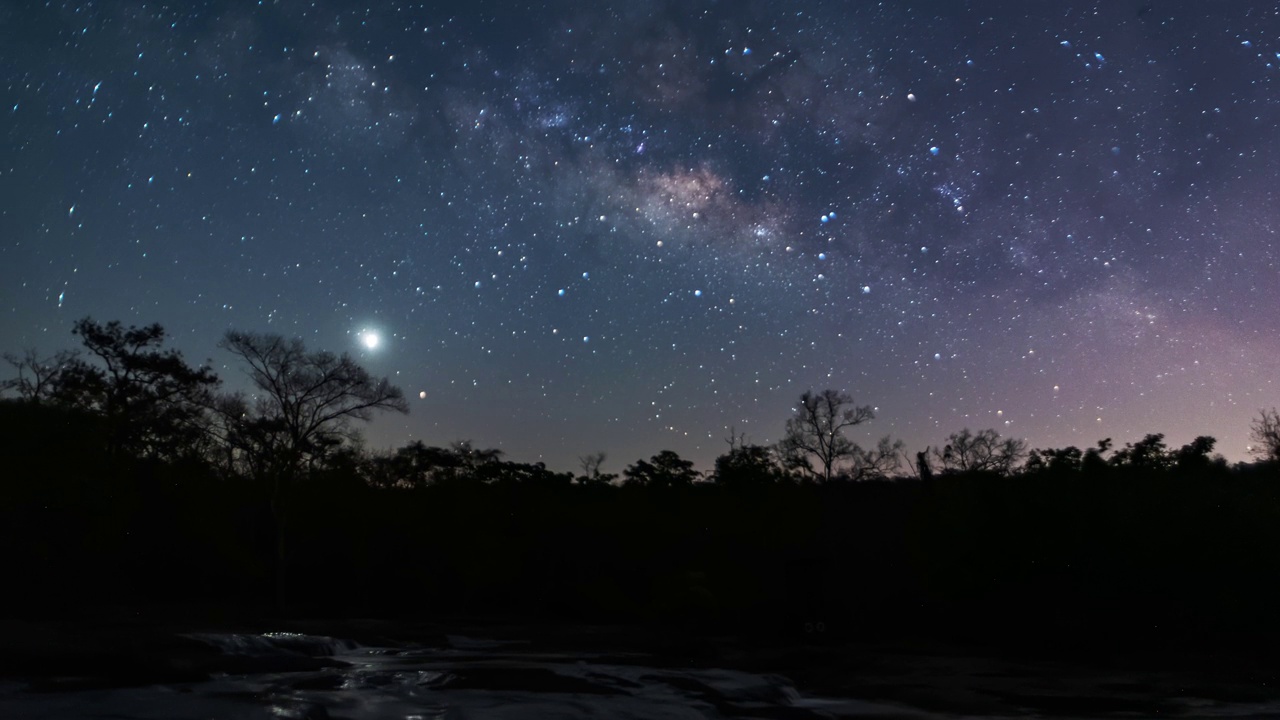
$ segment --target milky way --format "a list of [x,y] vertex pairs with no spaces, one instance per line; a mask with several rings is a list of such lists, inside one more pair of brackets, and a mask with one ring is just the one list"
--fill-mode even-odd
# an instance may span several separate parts
[[938,2],[911,3],[631,2],[463,3],[54,3],[0,8],[0,80],[4,137],[0,157],[0,350],[70,348],[76,318],[163,324],[191,360],[209,358],[232,387],[244,378],[215,345],[226,328],[299,335],[313,348],[350,352],[413,398],[410,416],[380,419],[367,433],[370,447],[461,439],[572,470],[577,456],[604,449],[610,471],[666,447],[709,467],[732,429],[759,443],[774,442],[802,390],[840,388],[877,411],[864,436],[895,435],[919,450],[962,428],[993,428],[1043,447],[1165,432],[1174,444],[1211,433],[1229,459],[1246,458],[1249,419],[1280,401],[1280,271],[1275,143],[1280,123],[1280,15],[1256,5],[1194,2]]

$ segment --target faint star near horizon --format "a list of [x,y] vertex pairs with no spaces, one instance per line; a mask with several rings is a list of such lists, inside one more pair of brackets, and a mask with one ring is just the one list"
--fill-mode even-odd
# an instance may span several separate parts
[[1173,445],[1210,433],[1230,459],[1246,457],[1249,421],[1259,408],[1280,405],[1279,167],[1266,151],[1280,136],[1279,11],[1226,4],[1017,4],[819,2],[793,7],[743,3],[544,3],[536,7],[488,2],[249,4],[216,1],[193,5],[68,3],[14,7],[0,24],[0,84],[10,110],[0,155],[0,352],[71,347],[76,318],[163,324],[187,357],[210,357],[227,328],[287,334],[318,350],[351,351],[372,371],[431,402],[368,427],[369,447],[463,439],[570,470],[585,453],[607,451],[613,468],[670,448],[708,470],[732,430],[762,444],[775,440],[801,391],[834,387],[880,408],[865,436],[895,435],[917,451],[962,428],[995,428],[1039,447],[1134,441],[1164,431]]

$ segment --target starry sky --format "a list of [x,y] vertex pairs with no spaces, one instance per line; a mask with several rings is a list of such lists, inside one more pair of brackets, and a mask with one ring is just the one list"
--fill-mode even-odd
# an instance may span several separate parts
[[673,1],[423,2],[4,2],[0,25],[0,351],[73,348],[76,318],[162,324],[190,361],[209,359],[231,388],[246,381],[217,341],[228,328],[301,336],[310,348],[349,352],[405,390],[412,413],[380,418],[365,432],[370,448],[464,440],[569,471],[585,453],[607,451],[606,472],[669,448],[709,469],[732,429],[758,444],[776,441],[801,391],[834,387],[876,408],[876,420],[853,434],[860,442],[890,433],[918,451],[967,426],[1024,438],[1034,447],[1130,442],[1163,431],[1174,445],[1210,433],[1230,460],[1247,459],[1248,425],[1259,409],[1280,404],[1280,156],[1280,16],[1270,3],[1153,0],[858,2]]

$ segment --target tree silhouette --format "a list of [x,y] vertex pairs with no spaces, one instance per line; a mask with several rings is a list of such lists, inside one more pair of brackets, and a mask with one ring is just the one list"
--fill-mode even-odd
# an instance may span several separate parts
[[64,350],[46,358],[40,358],[38,352],[33,348],[29,348],[20,356],[14,353],[4,353],[4,359],[17,370],[17,376],[8,380],[0,381],[0,392],[13,390],[24,401],[38,403],[51,399],[56,392],[61,374],[66,367],[79,356],[76,351]]
[[1132,467],[1136,469],[1153,470],[1166,470],[1174,464],[1175,458],[1166,445],[1163,433],[1146,434],[1143,439],[1135,443],[1126,443],[1125,447],[1119,450],[1112,456],[1111,461],[1112,465]]
[[220,379],[206,366],[194,368],[187,364],[178,350],[161,350],[166,334],[159,324],[125,328],[118,320],[102,325],[87,317],[76,322],[72,332],[80,337],[94,363],[77,356],[64,356],[53,385],[52,395],[60,403],[98,415],[106,422],[109,449],[113,454],[146,457],[174,457],[195,452],[207,435],[207,412]]
[[1273,408],[1269,410],[1261,410],[1258,417],[1253,420],[1251,427],[1252,452],[1256,455],[1274,462],[1280,462],[1280,412]]
[[693,469],[693,462],[681,458],[675,451],[664,450],[651,457],[649,462],[638,460],[624,470],[625,484],[646,487],[672,487],[689,486],[699,478],[699,473]]
[[602,450],[588,455],[579,456],[578,460],[585,479],[592,480],[598,479],[600,475],[600,469],[607,456]]
[[1212,455],[1216,442],[1216,438],[1209,436],[1198,436],[1192,442],[1181,447],[1172,454],[1175,466],[1183,471],[1196,471],[1203,470],[1222,458]]
[[1032,471],[1047,470],[1053,472],[1080,472],[1084,453],[1075,445],[1059,449],[1052,448],[1036,449],[1031,451],[1027,460],[1026,469]]
[[902,456],[906,447],[905,442],[886,436],[878,441],[876,447],[868,450],[854,444],[850,456],[850,461],[846,467],[841,470],[840,475],[845,478],[854,481],[885,479],[900,468]]
[[933,481],[933,471],[929,459],[929,453],[927,447],[926,450],[917,452],[914,465],[918,479],[927,484]]
[[278,335],[228,331],[220,345],[245,361],[248,374],[258,391],[252,406],[241,396],[234,396],[222,405],[227,440],[251,457],[252,467],[270,474],[277,485],[299,479],[310,465],[345,440],[354,438],[353,421],[369,421],[374,411],[387,410],[408,413],[408,405],[401,390],[385,378],[375,379],[346,354],[339,356],[323,351],[309,352],[300,339],[287,339]]
[[453,450],[427,445],[418,439],[388,455],[370,458],[370,481],[374,486],[384,488],[418,489],[455,478],[464,461]]
[[1104,438],[1096,443],[1095,447],[1090,448],[1084,452],[1081,462],[1081,468],[1082,472],[1090,474],[1095,474],[1106,471],[1107,467],[1106,453],[1111,450],[1113,443],[1112,438]]
[[726,453],[718,457],[715,461],[713,480],[718,484],[734,488],[760,486],[778,482],[784,479],[786,475],[776,460],[773,448],[751,444],[736,444]]
[[219,404],[223,438],[233,456],[238,454],[259,479],[268,482],[275,537],[276,604],[284,606],[289,491],[321,460],[344,441],[356,438],[353,421],[369,421],[376,410],[409,411],[401,390],[386,379],[376,379],[344,353],[341,357],[325,351],[308,351],[301,339],[286,339],[278,335],[228,331],[220,346],[241,358],[247,366],[247,372],[258,391],[252,405],[241,395],[227,397]]
[[486,449],[476,448],[470,440],[456,440],[450,446],[451,450],[464,466],[473,471],[480,467],[497,463],[502,459],[503,451],[494,448]]
[[786,423],[784,438],[778,447],[788,469],[799,470],[811,477],[825,481],[831,481],[839,461],[857,456],[861,449],[844,435],[845,430],[873,419],[875,414],[870,406],[856,406],[851,395],[828,389],[816,394],[809,390],[803,393],[793,415]]
[[993,472],[1001,474],[1010,474],[1026,455],[1026,443],[1020,439],[1003,438],[993,429],[980,430],[976,434],[966,428],[949,436],[946,444],[941,450],[935,449],[934,454],[944,471],[959,472]]

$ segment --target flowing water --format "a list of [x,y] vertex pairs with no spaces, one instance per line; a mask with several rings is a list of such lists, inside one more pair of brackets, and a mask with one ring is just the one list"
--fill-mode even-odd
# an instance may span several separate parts
[[764,719],[1025,717],[1054,718],[1225,718],[1280,717],[1280,702],[1270,682],[1228,674],[1210,682],[1202,673],[1093,671],[1050,664],[1013,663],[978,657],[871,653],[837,675],[851,679],[846,695],[893,699],[873,701],[805,693],[783,676],[716,668],[676,667],[644,653],[554,651],[528,643],[450,635],[440,644],[361,643],[327,636],[295,633],[205,633],[182,635],[186,650],[153,667],[185,669],[185,679],[115,673],[86,660],[84,672],[34,674],[22,680],[0,680],[0,720],[240,720],[391,720],[498,719],[575,720],[581,718],[649,719],[760,718]]
[[218,648],[223,654],[281,666],[276,670],[215,674],[205,681],[91,689],[34,689],[12,682],[0,687],[0,718],[65,720],[100,718],[151,720],[272,719],[323,720],[327,718],[420,720],[480,718],[523,719],[629,718],[642,719],[884,717],[925,717],[906,708],[855,700],[804,696],[783,677],[718,669],[675,669],[651,666],[642,655],[593,655],[536,652],[522,644],[451,636],[446,647],[370,647],[335,638],[291,633],[203,634],[187,636]]

